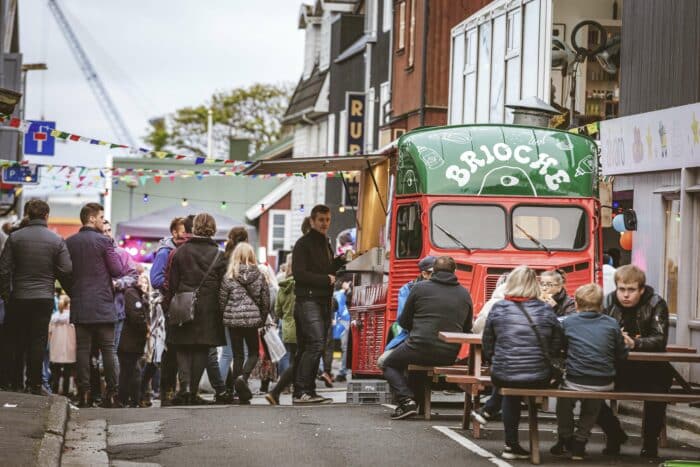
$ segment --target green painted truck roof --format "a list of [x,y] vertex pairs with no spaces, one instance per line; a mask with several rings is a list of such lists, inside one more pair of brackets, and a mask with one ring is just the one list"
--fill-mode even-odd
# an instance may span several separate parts
[[398,142],[399,155],[397,187],[397,195],[422,194],[557,197],[593,197],[598,174],[597,148],[592,139],[564,131],[544,128],[509,125],[466,125],[418,129],[403,135]]

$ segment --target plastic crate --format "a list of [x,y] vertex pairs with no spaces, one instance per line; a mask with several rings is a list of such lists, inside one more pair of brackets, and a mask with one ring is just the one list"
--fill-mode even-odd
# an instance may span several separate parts
[[346,402],[349,404],[387,404],[392,402],[392,398],[391,393],[385,392],[348,392]]
[[390,393],[390,387],[387,381],[383,380],[354,380],[347,383],[347,392],[350,393],[381,392],[386,393]]

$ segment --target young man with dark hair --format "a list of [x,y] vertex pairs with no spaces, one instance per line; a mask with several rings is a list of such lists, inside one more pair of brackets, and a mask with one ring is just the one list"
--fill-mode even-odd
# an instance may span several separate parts
[[104,366],[107,391],[103,407],[121,407],[117,395],[117,373],[114,341],[117,318],[112,281],[121,277],[128,272],[123,266],[112,241],[104,235],[104,208],[96,203],[89,203],[82,208],[80,215],[83,226],[78,233],[68,238],[66,243],[73,262],[73,286],[71,292],[71,321],[76,327],[79,406],[88,407],[93,404],[90,389],[90,356],[93,343],[101,350]]
[[[664,352],[668,341],[668,307],[663,298],[647,285],[644,271],[633,265],[626,265],[617,269],[614,275],[616,290],[607,296],[604,303],[604,312],[619,323],[625,344],[631,351],[656,352]],[[665,362],[647,362],[627,360],[618,365],[615,383],[615,390],[622,391],[665,393],[669,391],[672,381],[672,375],[669,364]],[[643,433],[642,431],[643,444],[640,456],[650,458],[658,458],[658,439],[665,417],[666,403],[646,401],[644,405]],[[622,428],[618,419],[607,404],[602,404],[597,421],[607,436],[606,447],[603,452],[609,455],[617,455],[620,451],[620,445],[625,443],[628,437]]]
[[294,260],[292,264],[296,297],[294,315],[296,324],[298,348],[295,359],[295,370],[293,404],[331,403],[329,399],[319,396],[316,392],[315,379],[331,322],[331,303],[337,270],[345,263],[341,257],[334,258],[327,234],[331,220],[330,208],[324,205],[317,205],[311,210],[310,221],[311,229],[296,242],[292,253]]
[[25,204],[25,213],[28,219],[26,226],[10,234],[0,257],[0,295],[7,304],[7,309],[5,322],[10,347],[3,349],[3,354],[0,358],[9,358],[7,365],[10,369],[11,379],[8,385],[14,389],[21,390],[25,357],[27,361],[27,373],[29,389],[34,394],[42,394],[42,366],[47,345],[49,321],[54,308],[54,287],[57,278],[65,289],[70,289],[72,265],[70,256],[64,240],[48,228],[47,224],[50,210],[48,204],[42,200],[32,199]]
[[396,347],[384,360],[384,376],[398,400],[398,406],[390,418],[402,419],[415,415],[418,409],[414,393],[405,374],[409,364],[428,365],[450,365],[454,363],[460,350],[460,344],[449,344],[438,340],[438,332],[467,332],[471,331],[473,310],[471,297],[468,291],[459,283],[455,274],[456,264],[452,257],[442,256],[435,259],[431,279],[416,283],[410,293],[398,322],[400,326],[408,331],[408,338]]

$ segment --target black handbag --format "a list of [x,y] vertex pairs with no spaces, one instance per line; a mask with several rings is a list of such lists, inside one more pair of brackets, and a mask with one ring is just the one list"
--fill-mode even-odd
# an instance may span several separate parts
[[206,272],[197,288],[193,291],[175,293],[171,300],[168,310],[167,321],[169,326],[180,326],[194,320],[197,300],[199,291],[204,282],[218,261],[222,251],[218,250],[216,256]]
[[550,371],[550,383],[552,387],[559,387],[564,380],[565,374],[565,364],[562,359],[554,358],[551,356],[548,345],[542,338],[530,315],[527,311],[522,303],[518,302],[514,302],[529,322],[530,326],[535,334],[546,361],[547,361]]

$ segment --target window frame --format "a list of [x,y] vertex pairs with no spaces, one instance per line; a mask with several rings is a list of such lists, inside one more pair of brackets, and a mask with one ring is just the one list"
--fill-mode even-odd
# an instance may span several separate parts
[[434,241],[433,234],[433,213],[434,209],[440,206],[466,206],[489,207],[495,207],[500,209],[504,213],[505,241],[503,247],[492,248],[488,248],[475,245],[471,245],[468,243],[464,243],[473,250],[486,251],[500,251],[506,249],[510,243],[509,214],[508,210],[504,206],[490,203],[470,203],[448,202],[437,202],[431,206],[429,219],[430,221],[430,228],[429,235],[430,243],[434,248],[452,251],[460,248],[457,246],[454,248],[448,248],[439,245]]
[[511,244],[514,249],[522,251],[545,251],[541,248],[536,246],[536,245],[531,248],[526,248],[516,245],[514,230],[515,211],[521,207],[530,207],[548,209],[575,209],[582,212],[585,223],[584,231],[586,235],[586,241],[583,247],[577,249],[569,248],[554,248],[545,244],[549,250],[553,251],[570,252],[579,252],[587,250],[589,247],[591,242],[590,227],[590,220],[585,209],[579,206],[571,205],[549,205],[547,206],[540,204],[523,203],[512,206],[509,213],[509,233],[511,237]]
[[416,0],[411,0],[409,28],[408,55],[408,69],[412,69],[415,64],[415,57],[416,23]]
[[406,43],[406,0],[402,0],[399,4],[398,24],[397,33],[398,36],[397,41],[397,53],[405,51]]
[[341,194],[341,205],[344,207],[349,208],[353,207],[357,209],[358,208],[360,191],[359,193],[359,181],[356,176],[352,176],[352,181],[346,180],[348,187],[352,186],[356,186],[357,188],[356,196],[355,200],[355,204],[350,203],[348,199],[348,194],[346,189],[345,182],[343,182]]
[[[662,197],[664,213],[664,232],[663,253],[661,267],[661,275],[660,292],[668,305],[669,315],[677,316],[677,312],[679,295],[679,281],[678,270],[676,273],[675,295],[672,299],[669,289],[669,278],[667,261],[669,254],[669,246],[675,244],[677,252],[675,256],[676,270],[680,262],[680,239],[682,232],[681,220],[675,219],[673,208],[674,202],[677,203],[678,211],[674,213],[679,217],[681,216],[681,203],[680,196],[671,194]],[[677,226],[677,234],[675,241],[669,242],[669,228],[672,222],[676,222]],[[675,304],[674,308],[671,307]]]
[[[396,218],[395,227],[396,231],[394,243],[394,258],[398,260],[414,260],[419,258],[422,256],[423,248],[423,238],[421,212],[421,205],[417,202],[413,202],[411,203],[401,204],[396,207]],[[410,208],[412,207],[416,209],[416,220],[418,223],[420,228],[418,230],[420,236],[419,240],[420,248],[416,256],[399,256],[399,250],[398,243],[400,239],[400,234],[401,228],[398,223],[399,214],[402,209]]]
[[276,254],[280,249],[273,249],[275,238],[279,239],[281,237],[275,237],[274,234],[274,215],[281,215],[285,217],[284,229],[283,246],[280,250],[290,250],[291,244],[290,234],[291,230],[291,210],[273,209],[268,210],[268,227],[267,238],[268,236],[267,248],[268,254],[272,253]]

